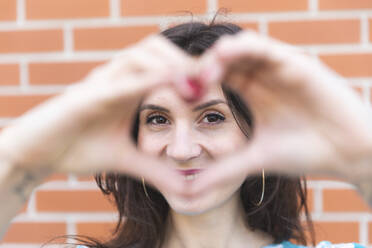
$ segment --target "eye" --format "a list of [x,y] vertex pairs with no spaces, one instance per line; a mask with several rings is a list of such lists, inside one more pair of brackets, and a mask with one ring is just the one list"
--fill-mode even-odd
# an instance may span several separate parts
[[146,120],[146,124],[157,125],[162,125],[169,124],[169,120],[165,117],[159,114],[155,114],[148,116]]
[[203,117],[202,122],[208,124],[218,124],[224,121],[225,119],[225,118],[222,114],[218,113],[209,113],[207,114]]

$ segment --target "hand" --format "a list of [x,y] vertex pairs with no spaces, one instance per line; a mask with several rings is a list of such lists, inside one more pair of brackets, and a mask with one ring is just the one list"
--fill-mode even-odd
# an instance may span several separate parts
[[[145,94],[155,87],[170,86],[174,87],[185,97],[189,97],[189,90],[181,80],[186,77],[187,71],[194,61],[164,38],[157,36],[152,36],[125,50],[108,63],[97,68],[81,82],[70,87],[62,94],[34,109],[18,119],[10,126],[4,129],[0,137],[0,155],[20,169],[44,172],[48,175],[55,172],[70,172],[82,174],[89,174],[101,171],[115,171],[137,176],[143,176],[147,182],[153,183],[158,187],[171,187],[172,183],[177,181],[177,175],[163,162],[138,152],[131,138],[131,127],[138,105]],[[163,180],[169,178],[175,180]]]
[[238,92],[253,112],[254,120],[254,127],[253,136],[246,147],[228,157],[222,159],[199,176],[198,183],[194,185],[195,192],[217,186],[222,186],[237,178],[243,173],[247,175],[254,173],[260,173],[261,169],[271,172],[285,173],[291,175],[301,175],[305,173],[339,176],[354,182],[371,179],[372,141],[371,121],[368,111],[354,92],[347,85],[347,81],[322,64],[318,60],[307,55],[301,50],[249,31],[245,31],[237,35],[223,38],[212,48],[206,54],[200,62],[201,69],[200,80],[207,84],[223,82]]

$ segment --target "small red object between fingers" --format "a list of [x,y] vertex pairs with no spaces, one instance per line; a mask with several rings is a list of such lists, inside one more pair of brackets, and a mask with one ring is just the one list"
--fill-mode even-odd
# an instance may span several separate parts
[[187,80],[187,84],[191,90],[192,94],[193,93],[191,98],[186,100],[194,101],[198,99],[202,96],[203,90],[203,89],[202,85],[200,81],[194,78],[188,78]]

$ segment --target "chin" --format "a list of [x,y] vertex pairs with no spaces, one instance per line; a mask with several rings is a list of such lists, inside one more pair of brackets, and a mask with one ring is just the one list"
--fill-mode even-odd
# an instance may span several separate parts
[[244,180],[233,185],[227,186],[221,190],[213,190],[201,196],[194,198],[183,198],[182,196],[172,195],[167,195],[164,191],[163,195],[167,201],[172,211],[176,213],[181,215],[194,216],[204,214],[219,208],[226,209],[227,211],[237,205],[240,200],[240,186]]
[[216,206],[204,206],[197,204],[184,204],[180,203],[182,204],[169,204],[171,209],[176,213],[181,215],[194,216],[203,214],[214,208]]
[[209,195],[209,197],[205,197],[197,199],[169,199],[167,200],[170,207],[174,212],[182,215],[193,216],[200,215],[208,212],[220,207],[225,204],[231,199],[232,195],[226,195],[223,198],[224,194],[217,198],[217,195],[211,194],[213,195]]

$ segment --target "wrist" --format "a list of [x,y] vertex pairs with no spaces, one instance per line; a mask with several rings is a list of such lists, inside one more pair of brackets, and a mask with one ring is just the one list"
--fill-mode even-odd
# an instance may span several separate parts
[[5,234],[10,222],[14,218],[25,203],[31,194],[34,188],[42,182],[35,178],[37,177],[30,176],[29,172],[25,172],[18,168],[8,161],[0,158],[0,223],[0,240],[3,236]]
[[31,194],[33,190],[43,182],[45,178],[45,173],[40,172],[22,168],[23,167],[18,167],[6,161],[2,160],[0,163],[0,196],[7,196],[13,198],[17,198],[21,202],[25,202]]
[[50,173],[51,172],[41,169],[29,168],[26,166],[20,166],[10,159],[8,159],[0,153],[0,197],[10,197],[16,199],[16,198],[21,202],[25,202],[31,194],[34,188],[41,184]]

